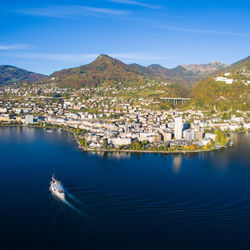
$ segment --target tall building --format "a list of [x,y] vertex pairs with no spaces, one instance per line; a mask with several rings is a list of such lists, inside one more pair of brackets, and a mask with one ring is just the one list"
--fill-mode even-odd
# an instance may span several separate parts
[[179,140],[182,139],[182,135],[183,127],[182,117],[176,117],[174,120],[174,126],[175,124],[174,129],[175,127],[174,134],[175,138]]
[[196,131],[191,129],[186,129],[188,130],[184,130],[183,133],[183,137],[187,142],[191,142],[195,140],[196,138]]
[[33,115],[26,115],[25,118],[25,123],[28,124],[32,124],[34,122],[34,118]]

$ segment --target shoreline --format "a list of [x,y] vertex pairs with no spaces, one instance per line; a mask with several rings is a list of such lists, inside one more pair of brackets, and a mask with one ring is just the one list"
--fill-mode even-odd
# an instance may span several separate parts
[[74,138],[78,145],[78,148],[84,152],[88,152],[105,153],[138,153],[157,154],[176,154],[197,153],[208,152],[217,151],[221,149],[226,148],[226,146],[222,146],[222,147],[213,149],[209,149],[205,150],[206,149],[198,150],[179,151],[159,151],[141,150],[131,150],[127,149],[123,150],[119,149],[110,149],[92,148],[88,148],[81,146],[80,142],[79,144],[78,138],[73,131],[66,130],[64,129],[65,131],[70,132],[73,134]]
[[79,149],[80,149],[85,152],[89,152],[104,153],[116,153],[114,152],[121,153],[140,153],[157,154],[183,154],[196,153],[209,152],[217,150],[224,148],[222,147],[218,149],[204,150],[182,151],[156,151],[138,150],[128,150],[110,149],[96,149],[84,148],[80,146],[79,145]]
[[33,128],[50,129],[61,130],[72,133],[74,139],[78,145],[78,147],[81,151],[86,152],[106,153],[138,153],[157,154],[186,154],[195,153],[195,154],[199,153],[217,151],[224,148],[227,148],[227,146],[223,146],[219,148],[210,149],[204,150],[206,149],[198,150],[176,151],[177,150],[171,151],[159,151],[139,150],[135,150],[127,149],[123,150],[119,149],[112,149],[92,148],[88,148],[81,146],[75,133],[75,132],[69,129],[63,127],[59,128],[51,126],[28,125],[20,124],[11,124],[13,125],[9,125],[0,127],[0,128],[9,127],[20,127]]

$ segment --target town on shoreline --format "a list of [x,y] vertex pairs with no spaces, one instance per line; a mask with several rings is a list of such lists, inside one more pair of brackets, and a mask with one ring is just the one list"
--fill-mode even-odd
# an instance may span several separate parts
[[166,153],[211,151],[231,144],[230,139],[228,136],[230,132],[234,132],[249,131],[250,127],[249,118],[249,112],[240,110],[219,112],[216,109],[207,111],[192,109],[171,108],[168,110],[155,110],[150,108],[146,105],[149,100],[141,101],[144,105],[136,105],[136,101],[132,99],[114,98],[102,97],[91,94],[85,98],[81,98],[81,93],[86,93],[90,89],[84,88],[74,91],[70,89],[44,86],[41,90],[41,86],[33,86],[29,88],[22,86],[13,85],[8,87],[0,88],[0,126],[22,125],[65,129],[73,132],[80,148],[86,151],[105,151],[144,152],[153,152]]

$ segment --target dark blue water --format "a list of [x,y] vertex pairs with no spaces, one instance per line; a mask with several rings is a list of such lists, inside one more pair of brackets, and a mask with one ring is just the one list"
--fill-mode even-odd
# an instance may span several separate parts
[[[126,154],[108,154],[100,155],[81,152],[74,141],[72,135],[54,130],[51,134],[42,129],[24,128],[0,128],[0,249],[250,249],[250,160],[249,156],[250,134],[234,135],[234,147],[215,152],[181,155]],[[49,182],[53,172],[63,183],[67,190],[67,200],[63,202],[53,197],[49,190]]]

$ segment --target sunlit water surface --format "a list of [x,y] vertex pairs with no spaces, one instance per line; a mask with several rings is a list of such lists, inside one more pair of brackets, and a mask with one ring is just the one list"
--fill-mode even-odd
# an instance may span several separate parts
[[[106,154],[84,153],[79,150],[71,134],[54,130],[50,133],[44,129],[24,128],[0,128],[0,249],[250,249],[250,134],[238,134],[233,137],[234,145],[230,148],[215,152],[183,155],[127,154]],[[53,172],[63,183],[66,189],[66,201],[59,200],[49,192],[49,182]]]

